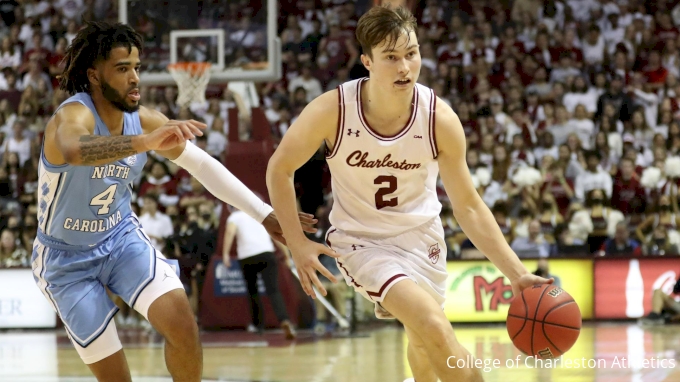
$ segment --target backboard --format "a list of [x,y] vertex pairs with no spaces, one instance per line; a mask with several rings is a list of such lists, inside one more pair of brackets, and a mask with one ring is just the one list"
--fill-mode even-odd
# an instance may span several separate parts
[[277,36],[277,7],[276,0],[119,0],[119,21],[129,24],[143,36],[145,45],[140,76],[143,86],[176,85],[166,67],[169,63],[184,61],[211,62],[212,68],[210,84],[218,84],[233,81],[274,81],[281,78],[281,43]]

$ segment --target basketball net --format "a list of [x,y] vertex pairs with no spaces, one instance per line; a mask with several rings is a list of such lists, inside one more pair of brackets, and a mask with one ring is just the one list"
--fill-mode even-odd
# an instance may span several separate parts
[[167,68],[178,86],[178,92],[177,105],[182,108],[187,107],[193,102],[202,103],[206,101],[205,96],[205,92],[210,79],[210,73],[211,63],[189,62],[178,62],[173,64],[169,64]]

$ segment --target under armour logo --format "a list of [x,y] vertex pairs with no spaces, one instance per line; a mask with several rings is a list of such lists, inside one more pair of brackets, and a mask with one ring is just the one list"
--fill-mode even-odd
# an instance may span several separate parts
[[422,136],[418,135],[414,135],[414,138],[417,139],[422,139]]
[[365,246],[361,245],[354,245],[353,243],[352,247],[355,252],[357,249],[358,248],[362,248]]
[[351,130],[353,129],[348,129],[347,135],[349,136],[353,134],[355,134],[355,137],[358,137],[360,132],[359,130],[353,131]]

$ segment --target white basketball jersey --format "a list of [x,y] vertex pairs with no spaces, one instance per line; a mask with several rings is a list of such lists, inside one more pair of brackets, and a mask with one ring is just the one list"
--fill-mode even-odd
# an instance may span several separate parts
[[438,174],[437,151],[434,132],[436,97],[432,90],[419,84],[415,86],[411,116],[406,124],[396,135],[389,137],[381,135],[370,127],[363,114],[361,99],[361,86],[366,84],[368,77],[342,84],[338,87],[340,114],[335,144],[332,151],[327,153],[327,160],[331,172],[334,202],[330,216],[330,222],[335,228],[351,233],[381,236],[392,236],[419,226],[438,216],[441,208],[436,191],[436,181]]

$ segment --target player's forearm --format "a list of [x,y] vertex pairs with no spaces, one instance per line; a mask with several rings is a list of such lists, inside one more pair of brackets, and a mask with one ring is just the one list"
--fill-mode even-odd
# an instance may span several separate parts
[[142,136],[118,136],[110,137],[106,136],[84,135],[68,149],[63,152],[66,162],[72,165],[91,166],[101,165],[113,162],[146,151]]
[[185,169],[199,181],[210,192],[215,196],[224,202],[234,206],[247,214],[259,222],[261,222],[272,212],[272,208],[264,202],[219,162],[204,151],[187,141],[185,149],[180,156],[173,160],[174,163]]
[[293,176],[279,170],[270,162],[267,172],[266,180],[271,202],[287,242],[289,244],[297,242],[306,238],[302,229],[298,216],[294,185]]
[[528,272],[517,256],[508,244],[493,216],[491,212],[485,204],[480,200],[478,203],[468,206],[456,214],[456,218],[464,232],[474,245],[478,249],[507,277],[511,280],[515,280]]

